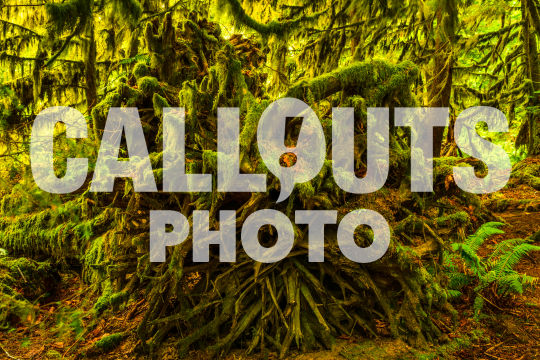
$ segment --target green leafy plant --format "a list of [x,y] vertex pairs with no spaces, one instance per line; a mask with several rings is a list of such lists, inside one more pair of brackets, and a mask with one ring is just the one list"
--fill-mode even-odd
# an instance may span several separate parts
[[475,319],[478,319],[484,304],[486,297],[484,293],[486,289],[492,288],[496,294],[501,296],[522,294],[525,286],[536,284],[539,279],[517,272],[514,267],[530,252],[540,250],[540,246],[531,245],[528,239],[508,239],[497,244],[491,253],[484,256],[480,255],[478,251],[485,241],[493,235],[505,233],[499,228],[505,224],[498,222],[489,222],[482,225],[475,233],[471,235],[462,243],[454,243],[450,246],[452,251],[446,253],[444,266],[449,280],[448,292],[451,297],[457,297],[462,295],[462,291],[468,286],[473,286]]

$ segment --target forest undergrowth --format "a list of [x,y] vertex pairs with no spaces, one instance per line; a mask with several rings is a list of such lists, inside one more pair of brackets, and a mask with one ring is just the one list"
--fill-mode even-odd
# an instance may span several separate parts
[[[447,337],[442,346],[417,350],[401,340],[393,340],[386,335],[385,324],[380,324],[380,336],[370,340],[341,333],[332,349],[305,353],[294,351],[285,358],[302,360],[313,359],[437,359],[476,359],[480,358],[521,359],[534,359],[540,355],[539,347],[540,287],[526,288],[521,296],[502,297],[492,292],[487,293],[480,319],[475,319],[474,298],[469,291],[455,306],[459,314],[455,323],[449,317],[437,318],[437,325],[445,330]],[[83,357],[99,359],[115,359],[136,357],[134,350],[139,340],[134,332],[148,309],[148,303],[144,297],[108,311],[99,321],[92,320],[92,309],[98,298],[97,294],[89,296],[93,289],[82,280],[77,271],[59,272],[55,279],[57,285],[46,300],[34,306],[31,320],[19,321],[7,331],[0,333],[0,342],[5,356],[18,359],[75,359]],[[503,232],[489,236],[479,249],[478,254],[482,257],[489,256],[498,245],[507,240],[531,238],[530,244],[540,246],[539,229],[530,228],[531,222],[540,224],[540,212],[536,209],[529,211],[519,207],[511,210],[493,214],[497,220],[506,225],[499,227]],[[520,273],[540,278],[540,252],[532,252],[521,260],[515,268]],[[496,197],[500,199],[538,199],[538,191],[525,185],[505,189]],[[258,354],[246,354],[245,350],[234,348],[225,359],[233,360],[249,360],[278,358],[278,353],[269,349]],[[175,359],[179,356],[174,337],[165,341],[159,352],[160,359]],[[213,357],[203,350],[194,350],[188,353],[190,359],[206,360]],[[482,200],[489,204],[493,202],[493,195]],[[90,323],[95,323],[90,330],[86,328]],[[191,280],[195,283],[199,279],[195,277]],[[2,259],[2,268],[7,264]]]

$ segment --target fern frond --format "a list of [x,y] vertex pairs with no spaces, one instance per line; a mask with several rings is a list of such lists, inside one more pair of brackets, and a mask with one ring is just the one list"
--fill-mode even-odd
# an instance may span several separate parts
[[502,234],[505,232],[497,228],[506,224],[498,222],[487,222],[480,227],[476,232],[468,237],[465,242],[472,250],[476,252],[484,242],[488,238],[496,234]]
[[452,273],[449,275],[449,279],[448,288],[452,290],[458,290],[470,284],[471,280],[471,278],[465,274],[457,272],[456,273]]
[[482,276],[485,272],[485,268],[480,258],[472,247],[465,243],[460,244],[452,244],[453,251],[457,252],[462,259],[471,271],[475,276]]
[[502,255],[497,263],[493,266],[493,270],[497,273],[498,276],[503,276],[513,271],[514,266],[527,254],[532,251],[540,251],[540,246],[536,246],[531,244],[523,243],[513,248],[511,251],[508,251]]
[[447,291],[447,295],[449,299],[453,299],[462,296],[462,293],[460,291],[456,290],[448,289]]
[[499,287],[497,292],[500,294],[507,294],[511,293],[516,294],[523,294],[523,284],[521,280],[521,275],[517,273],[513,273],[499,278],[497,280],[498,287]]
[[496,246],[491,254],[488,258],[488,262],[492,262],[497,260],[494,260],[500,257],[500,256],[521,244],[522,244],[528,241],[525,239],[516,238],[514,239],[508,239],[503,241],[496,245]]

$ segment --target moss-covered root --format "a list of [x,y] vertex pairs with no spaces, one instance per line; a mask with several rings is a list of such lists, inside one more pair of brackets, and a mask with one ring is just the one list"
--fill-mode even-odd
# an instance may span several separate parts
[[102,338],[95,343],[93,350],[97,352],[102,353],[108,352],[112,350],[118,346],[122,342],[126,336],[124,333],[112,333],[114,334],[107,335]]
[[513,169],[511,175],[511,184],[526,184],[531,187],[537,190],[540,190],[540,158],[527,158],[516,164]]
[[55,284],[58,276],[56,270],[47,262],[38,262],[25,258],[13,258],[5,256],[0,256],[0,329],[9,328],[15,324],[34,317],[35,307],[32,301],[46,294]]

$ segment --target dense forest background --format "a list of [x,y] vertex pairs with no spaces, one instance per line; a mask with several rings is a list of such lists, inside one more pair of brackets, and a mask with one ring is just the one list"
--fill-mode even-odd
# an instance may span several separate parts
[[[218,0],[197,1],[111,0],[0,0],[0,357],[20,359],[107,358],[211,359],[221,356],[233,359],[280,358],[317,359],[532,359],[540,357],[540,294],[535,287],[539,275],[540,171],[540,60],[539,56],[540,8],[539,0],[294,0],[290,1]],[[333,181],[330,159],[313,181],[297,185],[289,200],[276,204],[280,181],[269,173],[267,193],[219,193],[215,187],[212,193],[138,193],[128,179],[117,179],[113,193],[93,193],[89,191],[90,177],[77,192],[65,195],[45,193],[34,183],[29,160],[29,138],[34,117],[43,109],[57,105],[77,108],[88,120],[88,139],[68,139],[59,124],[55,134],[55,171],[62,177],[66,157],[89,157],[92,172],[110,106],[138,107],[157,183],[162,184],[162,120],[164,107],[186,108],[186,168],[189,173],[217,173],[217,107],[240,107],[240,169],[245,173],[268,173],[258,153],[255,139],[258,119],[272,100],[287,96],[308,102],[322,122],[331,156],[332,107],[353,107],[355,116],[355,164],[358,177],[366,172],[366,111],[372,107],[434,107],[450,107],[450,126],[434,131],[434,192],[413,194],[410,190],[410,130],[392,126],[390,133],[389,177],[384,188],[370,195],[345,194]],[[149,210],[173,209],[189,216],[193,210],[210,210],[210,228],[219,229],[219,210],[236,209],[238,230],[252,212],[271,207],[291,217],[296,209],[338,209],[338,219],[353,209],[368,208],[382,213],[393,229],[390,249],[380,261],[361,265],[345,259],[336,245],[336,229],[329,226],[325,234],[325,263],[307,262],[307,226],[294,224],[298,240],[288,258],[271,264],[253,262],[239,244],[236,264],[219,263],[219,250],[212,248],[209,263],[193,263],[191,239],[169,250],[166,264],[148,262]],[[486,174],[485,164],[461,151],[454,142],[453,123],[462,110],[479,105],[495,107],[508,117],[510,132],[494,133],[479,125],[476,132],[505,149],[514,166],[508,186],[495,194],[477,195],[461,191],[453,179],[453,166],[473,166],[479,177]],[[293,144],[300,122],[296,118],[288,123],[286,143]],[[260,230],[260,243],[271,245],[275,234],[270,226]],[[361,228],[355,235],[359,244],[370,244],[370,230]]]

